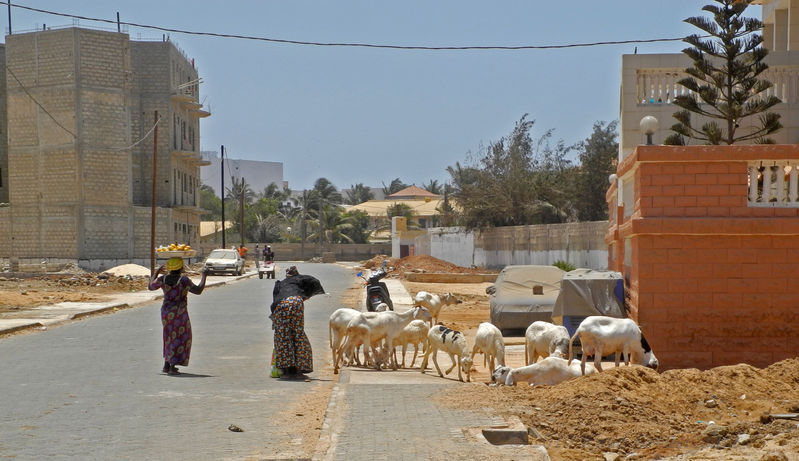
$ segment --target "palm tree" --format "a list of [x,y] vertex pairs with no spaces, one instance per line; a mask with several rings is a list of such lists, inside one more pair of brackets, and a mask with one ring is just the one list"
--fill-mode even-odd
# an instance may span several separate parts
[[347,190],[347,196],[346,203],[350,205],[356,205],[374,199],[374,195],[371,191],[369,187],[364,185],[363,183],[359,183],[352,186],[348,192]]
[[255,197],[255,194],[244,178],[236,179],[235,176],[232,180],[232,185],[227,188],[227,192],[232,199],[238,201],[239,207],[239,226],[241,245],[244,245],[245,240],[244,236],[245,232],[244,227],[244,213],[245,205],[249,205]]
[[423,184],[422,187],[429,192],[438,195],[442,195],[443,189],[442,191],[442,186],[439,184],[437,180],[430,180],[428,184]]
[[388,196],[399,191],[409,186],[403,182],[398,178],[394,178],[396,179],[392,180],[389,186],[387,186],[383,182],[383,191],[385,196]]

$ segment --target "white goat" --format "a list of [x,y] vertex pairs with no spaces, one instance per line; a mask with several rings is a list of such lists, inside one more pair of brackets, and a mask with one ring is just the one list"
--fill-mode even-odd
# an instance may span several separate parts
[[[581,368],[575,361],[573,364],[563,358],[551,356],[546,358],[539,362],[519,368],[513,369],[509,367],[500,365],[493,371],[491,379],[493,385],[514,385],[518,382],[527,382],[531,385],[555,385],[565,381],[579,377],[584,374]],[[589,363],[585,374],[592,374],[598,371]]]
[[410,365],[412,369],[420,349],[423,353],[427,348],[428,340],[427,336],[430,327],[428,323],[423,320],[414,320],[407,324],[394,340],[394,346],[401,346],[402,358],[401,368],[405,368],[405,357],[406,351],[409,345],[414,345],[414,355]]
[[[346,336],[346,331],[348,323],[355,317],[361,313],[357,310],[349,308],[340,308],[333,312],[330,317],[329,323],[330,345],[334,362],[334,368],[338,368],[339,349],[341,348],[342,343]],[[356,350],[353,359],[360,365],[357,352]],[[352,360],[352,356],[347,358]]]
[[558,326],[548,322],[542,321],[534,321],[527,329],[525,335],[525,364],[529,365],[536,362],[539,357],[545,358],[549,356],[553,356],[563,358],[567,358],[570,337],[566,328],[562,326]]
[[463,302],[450,293],[446,293],[440,296],[435,294],[424,291],[419,291],[414,298],[414,306],[421,306],[427,308],[430,312],[433,318],[433,324],[437,324],[440,311],[443,306],[453,304],[461,303]]
[[598,371],[602,372],[601,361],[603,356],[615,352],[615,366],[619,366],[621,353],[625,356],[625,364],[634,363],[657,369],[658,362],[637,324],[631,319],[627,318],[623,319],[601,316],[590,316],[583,320],[570,340],[569,347],[569,364],[573,357],[573,343],[575,338],[579,336],[582,346],[582,353],[581,368],[584,374],[586,359],[589,355],[594,355],[594,365]]
[[[393,348],[393,340],[406,325],[415,319],[430,321],[431,315],[427,309],[418,306],[401,313],[393,311],[377,312],[363,312],[353,318],[347,326],[347,339],[339,351],[339,360],[334,360],[334,373],[338,372],[337,364],[344,353],[349,353],[359,344],[363,344],[365,357],[369,355],[369,351],[374,351],[375,344],[379,341],[385,339],[386,343],[386,349],[389,353],[388,359],[392,362],[393,369],[397,370],[397,365],[391,352]],[[374,360],[376,368],[380,370],[381,364],[379,360]]]
[[484,367],[488,363],[490,371],[495,369],[495,359],[501,365],[505,365],[505,346],[501,331],[494,325],[488,322],[483,322],[478,327],[475,338],[474,346],[472,352],[472,359],[478,353],[483,353],[484,357]]
[[467,382],[470,382],[470,375],[473,362],[465,336],[461,333],[450,329],[442,325],[435,325],[428,331],[428,339],[429,343],[422,362],[421,369],[421,373],[424,373],[428,363],[428,357],[432,354],[433,358],[433,362],[440,376],[444,377],[437,361],[437,353],[440,348],[448,353],[452,362],[452,366],[445,373],[449,374],[456,365],[458,365],[458,379],[463,382],[461,371],[465,373],[467,378]]

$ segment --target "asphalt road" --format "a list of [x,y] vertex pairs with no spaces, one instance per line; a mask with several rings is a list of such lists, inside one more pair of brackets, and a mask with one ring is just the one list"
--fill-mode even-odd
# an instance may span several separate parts
[[[267,313],[274,281],[257,277],[205,291],[201,296],[189,295],[189,309],[193,330],[193,345],[190,364],[178,378],[162,375],[160,301],[108,315],[94,317],[31,334],[0,339],[0,459],[28,460],[51,459],[105,460],[110,459],[178,459],[209,460],[287,457],[290,453],[293,435],[286,431],[277,415],[286,403],[313,391],[316,386],[330,386],[326,381],[299,382],[281,381],[268,377],[272,346],[272,329]],[[350,270],[335,264],[297,264],[300,272],[318,276],[328,294],[317,296],[306,302],[306,330],[314,350],[314,366],[317,371],[327,366],[328,333],[327,318],[341,305],[339,299],[344,290],[358,281]],[[232,432],[227,429],[233,423],[245,432]]]

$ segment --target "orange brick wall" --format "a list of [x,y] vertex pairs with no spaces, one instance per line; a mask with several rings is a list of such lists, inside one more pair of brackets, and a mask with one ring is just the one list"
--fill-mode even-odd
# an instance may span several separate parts
[[[626,220],[616,207],[616,188],[607,196],[611,211],[621,220],[612,224],[605,241],[616,254],[609,259],[609,268],[624,272],[633,317],[639,322],[664,369],[690,367],[705,368],[742,362],[763,366],[799,354],[799,208],[747,208],[747,165],[750,160],[788,159],[799,158],[799,146],[641,146],[619,165],[618,176],[635,177],[635,210]],[[623,266],[625,242],[629,237],[631,245],[630,267]]]

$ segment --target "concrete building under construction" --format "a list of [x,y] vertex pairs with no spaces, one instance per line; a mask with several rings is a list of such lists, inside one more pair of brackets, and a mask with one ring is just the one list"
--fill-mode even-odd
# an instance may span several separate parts
[[[199,206],[200,166],[206,164],[200,153],[200,119],[211,115],[199,101],[199,77],[193,62],[167,38],[159,41],[132,41],[126,33],[71,27],[8,35],[0,49],[0,147],[0,261],[8,263],[75,262],[84,267],[100,268],[121,262],[145,262],[150,256],[152,195],[155,188],[156,243],[182,242],[191,244],[199,239]],[[153,153],[157,151],[154,175]]]

